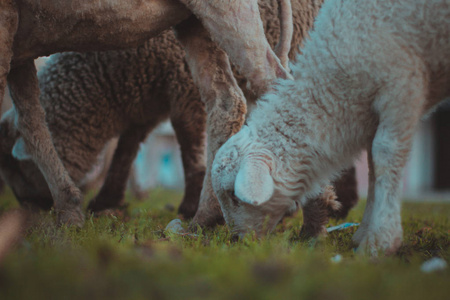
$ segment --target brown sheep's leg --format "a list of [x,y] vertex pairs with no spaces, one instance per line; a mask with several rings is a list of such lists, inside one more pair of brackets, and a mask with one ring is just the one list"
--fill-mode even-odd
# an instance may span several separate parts
[[4,95],[7,83],[7,77],[10,70],[10,66],[13,54],[13,46],[14,36],[17,30],[18,20],[18,14],[13,5],[13,1],[1,1],[0,4],[0,111],[2,106]]
[[82,226],[84,222],[84,217],[81,210],[82,196],[80,191],[75,185],[60,160],[52,142],[50,133],[45,122],[45,113],[39,102],[39,93],[38,80],[36,74],[36,69],[33,60],[30,60],[25,63],[11,70],[8,77],[8,81],[13,102],[17,113],[16,126],[24,141],[26,150],[41,171],[48,185],[54,200],[54,207],[58,213],[59,223]]
[[139,185],[138,181],[138,177],[136,173],[135,165],[133,163],[132,165],[129,173],[128,183],[127,183],[132,196],[136,199],[140,201],[144,200],[149,197],[149,195],[148,188],[143,188]]
[[[265,92],[274,79],[279,78],[289,78],[290,76],[287,70],[282,66],[280,61],[266,39],[260,14],[257,0],[236,1],[224,0],[181,0],[201,21],[212,37],[229,56],[231,62],[237,66],[239,70],[249,81],[254,92],[259,95]],[[282,15],[286,15],[285,11]]]
[[171,104],[171,121],[175,131],[178,142],[180,146],[184,172],[185,182],[185,188],[184,197],[179,207],[178,211],[185,219],[193,218],[197,210],[205,174],[206,165],[205,164],[205,140],[206,114],[204,106],[200,99],[200,95],[196,94],[190,99],[183,98],[184,103],[175,103]]
[[[14,37],[15,33],[17,29],[18,19],[18,15],[13,6],[12,1],[2,1],[0,4],[0,117],[1,115],[1,109],[3,102],[6,87],[7,83],[7,77],[10,70],[10,65],[13,54],[12,50]],[[3,192],[5,183],[1,178],[0,181],[0,193]]]
[[279,14],[281,31],[280,36],[280,41],[276,46],[274,50],[277,56],[278,56],[283,67],[289,72],[288,61],[289,63],[289,57],[288,57],[291,47],[293,35],[293,20],[291,0],[279,0],[279,7],[280,5]]
[[141,142],[143,142],[151,129],[152,129],[156,126],[155,122],[151,124],[137,127],[133,127],[121,134],[109,169],[105,180],[97,196],[89,202],[88,210],[94,212],[99,212],[103,210],[120,207],[121,203],[123,200],[126,188],[127,182],[133,162],[136,157]]
[[202,226],[213,226],[224,221],[220,206],[214,194],[211,183],[211,168],[214,157],[218,149],[230,137],[239,131],[244,121],[246,110],[245,98],[234,77],[227,56],[210,38],[208,34],[195,18],[191,18],[176,27],[178,37],[186,52],[186,59],[195,82],[200,91],[201,99],[205,102],[207,114],[207,134],[208,138],[207,151],[207,169],[202,191],[198,210],[193,220],[193,224],[198,224]]
[[340,210],[330,212],[330,217],[338,219],[344,219],[348,214],[351,208],[352,208],[357,204],[358,200],[358,196],[356,176],[356,171],[355,166],[343,172],[340,178],[333,182],[335,189],[337,197],[337,201],[341,203],[342,206]]

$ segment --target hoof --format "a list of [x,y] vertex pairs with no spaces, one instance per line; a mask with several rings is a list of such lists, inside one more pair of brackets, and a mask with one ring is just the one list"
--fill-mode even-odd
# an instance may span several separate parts
[[68,196],[65,201],[61,201],[59,204],[55,204],[55,211],[57,212],[58,220],[58,224],[61,225],[75,226],[81,228],[84,224],[85,219],[82,211],[81,204],[83,202],[83,198],[81,192],[76,188],[67,190]]
[[128,207],[128,204],[121,202],[119,204],[113,205],[102,205],[98,203],[100,202],[95,202],[93,199],[89,204],[87,210],[89,214],[94,214],[94,216],[111,215],[120,216],[124,217],[128,215],[126,211]]
[[360,244],[367,232],[367,226],[363,225],[365,224],[360,224],[360,226],[354,234],[352,238],[353,243],[355,246],[359,246]]
[[81,209],[80,207],[78,207],[71,209],[57,210],[58,216],[58,224],[62,225],[75,226],[81,228],[84,224],[85,219]]
[[303,225],[300,231],[298,238],[300,240],[308,240],[312,238],[326,237],[328,235],[326,227],[324,225],[320,226],[307,226]]
[[225,224],[225,221],[220,205],[215,197],[212,197],[205,201],[200,200],[199,207],[194,217],[189,226],[189,229],[196,229],[198,225],[203,228],[212,228],[217,225],[221,225]]
[[91,213],[95,216],[93,217],[108,216],[113,216],[123,218],[124,220],[128,220],[129,219],[129,215],[127,210],[128,206],[128,204],[124,204],[111,208],[107,208],[100,211],[95,212],[91,211]]
[[178,209],[178,213],[182,215],[184,219],[192,219],[195,215],[198,209],[199,205],[205,172],[201,171],[194,174],[189,175],[186,183],[185,192],[183,199]]
[[111,201],[111,198],[109,198],[109,201],[101,200],[105,198],[97,199],[99,198],[93,198],[89,203],[87,209],[88,212],[91,212],[95,214],[102,212],[106,210],[125,210],[128,206],[129,205],[125,204],[123,200],[121,198],[119,201],[115,200]]
[[[380,253],[388,256],[395,254],[400,247],[402,242],[402,234],[398,232],[394,234],[367,231],[361,238],[357,251],[359,254],[368,255],[371,257],[377,257]],[[361,237],[357,236],[352,241],[356,241]]]
[[178,210],[178,214],[182,215],[182,216],[185,220],[188,219],[192,219],[195,215],[197,211],[198,205],[193,205],[190,203],[183,200],[183,201],[179,207]]
[[98,201],[94,198],[95,199],[90,200],[87,207],[87,211],[90,212],[95,213],[93,214],[100,212],[109,208],[109,206],[105,205],[103,205]]
[[194,232],[197,230],[197,226],[199,226],[202,228],[213,228],[218,225],[222,225],[226,223],[221,213],[220,214],[201,214],[197,213],[189,225],[189,230]]

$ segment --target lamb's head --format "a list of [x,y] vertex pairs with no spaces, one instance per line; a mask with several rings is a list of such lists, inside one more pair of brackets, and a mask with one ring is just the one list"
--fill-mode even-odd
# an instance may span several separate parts
[[14,109],[10,109],[3,116],[0,122],[0,174],[3,179],[11,188],[16,197],[21,204],[36,206],[45,209],[49,209],[52,205],[52,198],[47,184],[41,172],[30,158],[26,151],[23,139],[14,124],[16,115]]
[[264,234],[271,231],[286,214],[290,214],[298,208],[298,204],[293,197],[284,195],[279,187],[279,183],[273,177],[276,166],[275,156],[268,150],[263,148],[249,128],[245,125],[239,132],[228,140],[217,152],[212,169],[212,185],[220,203],[225,220],[235,233],[241,236],[250,231],[254,231],[258,235]]

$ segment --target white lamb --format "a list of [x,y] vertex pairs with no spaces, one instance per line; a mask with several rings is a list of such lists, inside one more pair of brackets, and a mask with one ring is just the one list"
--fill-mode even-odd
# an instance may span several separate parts
[[396,251],[402,242],[402,230],[400,212],[400,178],[409,153],[413,134],[421,117],[450,94],[450,0],[361,0],[357,1],[327,0],[324,4],[317,18],[312,32],[296,62],[292,67],[295,80],[281,80],[259,103],[240,132],[223,145],[216,155],[212,172],[213,187],[218,197],[227,223],[234,224],[235,231],[240,234],[253,229],[258,234],[270,231],[294,203],[309,204],[306,199],[317,194],[328,181],[353,162],[363,149],[368,150],[370,180],[367,203],[362,223],[353,238],[361,251],[376,255],[379,249],[388,254]]

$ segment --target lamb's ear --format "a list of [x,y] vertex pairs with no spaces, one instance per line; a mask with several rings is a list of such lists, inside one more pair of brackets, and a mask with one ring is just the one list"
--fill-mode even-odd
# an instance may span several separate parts
[[13,147],[12,152],[12,156],[18,160],[28,160],[32,159],[31,155],[28,152],[23,138],[21,137],[19,137],[16,141]]
[[257,161],[250,161],[243,164],[238,172],[234,186],[235,190],[235,195],[241,200],[253,205],[259,205],[271,199],[274,191],[274,184],[268,165],[259,160]]

